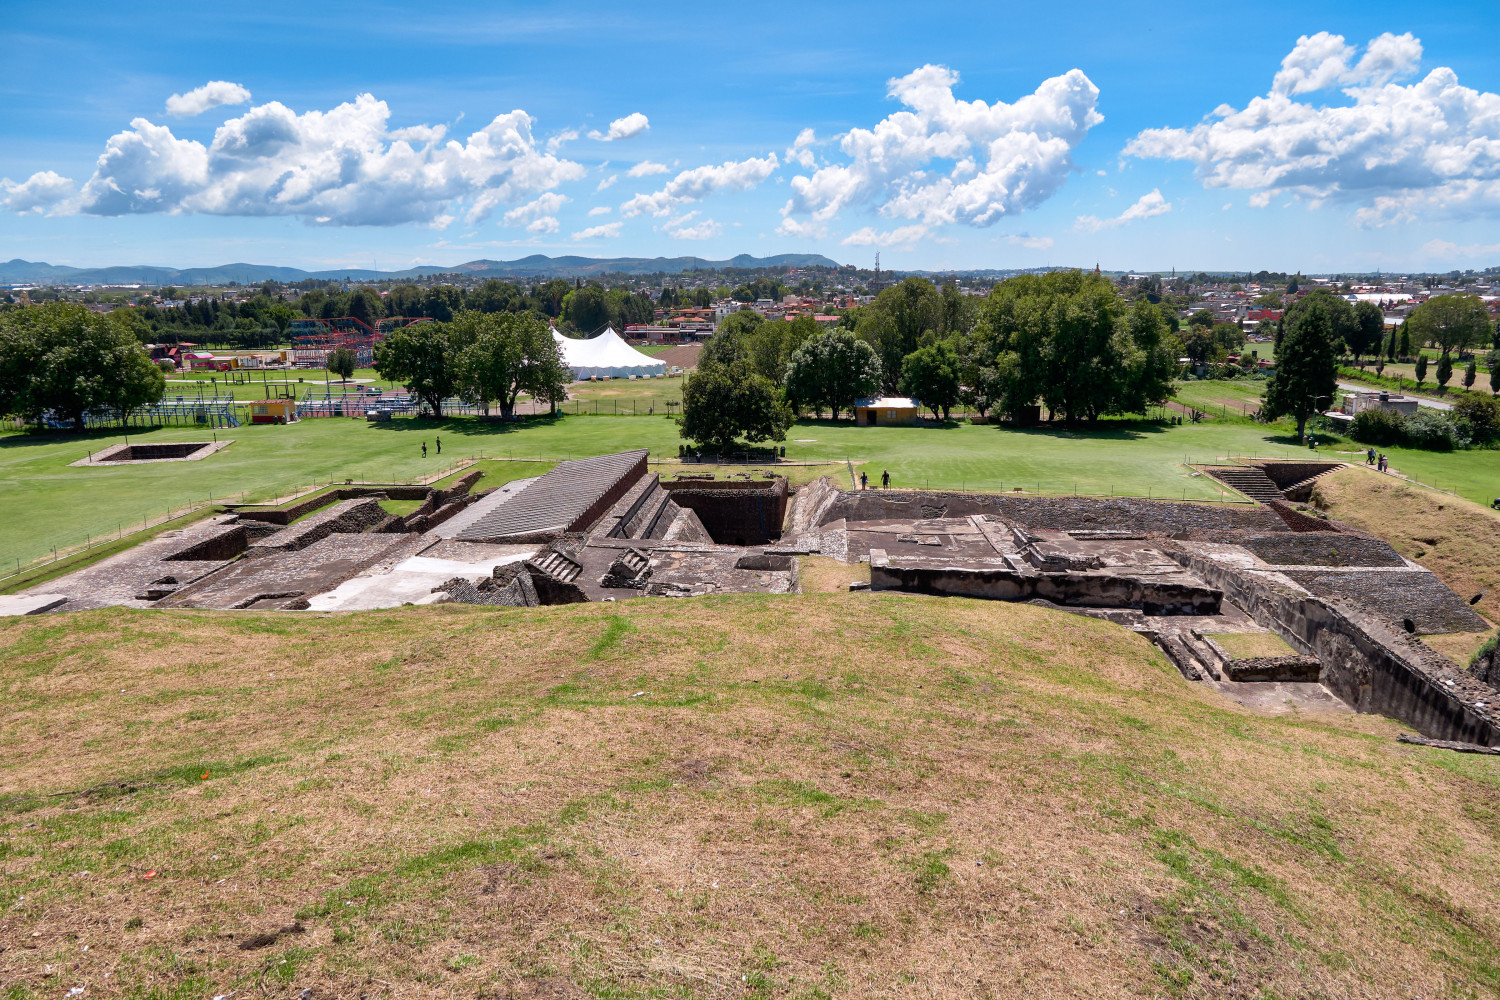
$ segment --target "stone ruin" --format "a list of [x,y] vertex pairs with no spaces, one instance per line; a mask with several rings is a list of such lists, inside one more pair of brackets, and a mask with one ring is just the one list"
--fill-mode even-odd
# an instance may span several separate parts
[[[649,470],[645,450],[562,462],[546,475],[475,493],[476,471],[444,491],[426,487],[348,487],[273,511],[243,508],[161,536],[20,596],[30,614],[106,606],[335,611],[447,602],[515,606],[729,593],[796,592],[799,559],[815,555],[869,568],[869,589],[1033,603],[1113,621],[1152,639],[1186,677],[1260,708],[1379,712],[1400,719],[1430,738],[1488,746],[1500,743],[1495,704],[1500,673],[1489,658],[1475,671],[1454,663],[1421,641],[1423,635],[1480,632],[1494,628],[1430,572],[1378,539],[1292,506],[1335,463],[1273,463],[1209,470],[1246,497],[1230,503],[839,488],[825,478],[792,493],[785,477],[680,475],[667,481]],[[387,515],[380,499],[420,500],[418,510],[402,517]],[[1246,636],[1268,652],[1241,656]]]

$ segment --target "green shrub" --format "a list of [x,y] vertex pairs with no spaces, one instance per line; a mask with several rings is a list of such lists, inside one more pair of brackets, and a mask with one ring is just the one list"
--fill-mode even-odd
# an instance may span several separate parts
[[1366,444],[1378,446],[1391,446],[1401,443],[1404,437],[1402,416],[1397,411],[1378,408],[1370,408],[1357,413],[1352,423],[1350,436],[1355,440]]
[[1403,418],[1404,443],[1409,447],[1431,450],[1447,451],[1465,447],[1469,443],[1461,437],[1453,419],[1447,413],[1429,408],[1420,408],[1417,412]]

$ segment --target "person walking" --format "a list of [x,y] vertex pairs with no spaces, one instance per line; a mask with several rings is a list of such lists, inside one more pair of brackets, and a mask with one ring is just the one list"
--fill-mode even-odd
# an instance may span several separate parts
[[1376,452],[1374,448],[1369,448],[1367,451],[1367,465],[1374,466],[1376,459]]
[[424,459],[427,457],[427,446],[424,440],[421,445],[421,452]]
[[437,437],[435,440],[436,446],[436,454],[441,455],[442,451],[441,438]]
[[890,485],[890,476],[888,470],[882,470],[882,488],[888,489]]
[[860,490],[868,490],[868,477],[866,473],[862,471],[860,474]]

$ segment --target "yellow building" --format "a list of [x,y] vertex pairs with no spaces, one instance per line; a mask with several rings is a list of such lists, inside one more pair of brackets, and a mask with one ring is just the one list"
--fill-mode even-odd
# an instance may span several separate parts
[[879,398],[855,400],[855,414],[857,425],[862,426],[897,425],[914,425],[921,422],[921,404],[917,399],[908,397],[883,397]]

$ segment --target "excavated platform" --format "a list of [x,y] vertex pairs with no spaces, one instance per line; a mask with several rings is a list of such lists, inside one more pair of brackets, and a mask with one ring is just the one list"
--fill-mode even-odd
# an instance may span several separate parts
[[[56,611],[75,611],[113,606],[152,607],[156,603],[139,597],[153,588],[185,586],[225,566],[244,550],[244,537],[230,538],[223,558],[175,559],[171,557],[202,548],[228,536],[235,536],[233,514],[214,517],[190,526],[165,532],[150,540],[35,588],[36,592],[67,596],[67,601],[50,609]],[[176,583],[163,583],[170,576]]]
[[543,540],[565,532],[579,530],[601,517],[645,472],[646,449],[590,458],[564,461],[457,533],[454,537],[475,541],[524,541]]
[[413,534],[333,533],[296,552],[271,553],[241,560],[208,578],[161,601],[158,606],[227,609],[279,609],[297,600],[330,591],[380,560],[400,559],[414,554],[432,543],[432,539]]

